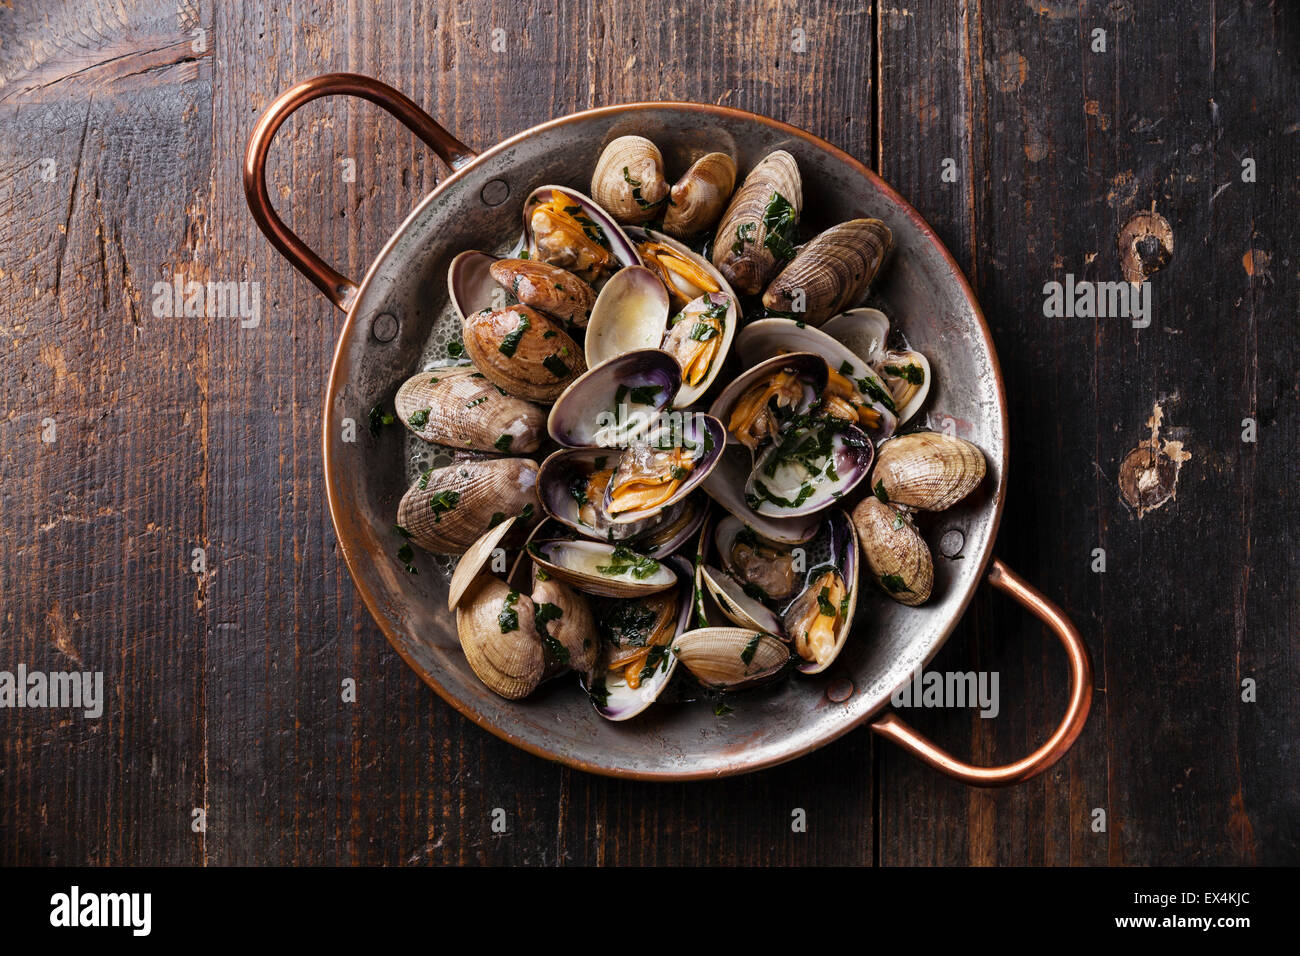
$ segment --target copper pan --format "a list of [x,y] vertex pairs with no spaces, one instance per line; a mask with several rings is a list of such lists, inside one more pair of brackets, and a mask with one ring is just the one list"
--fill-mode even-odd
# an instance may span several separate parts
[[[444,699],[477,724],[529,752],[590,772],[640,779],[682,780],[745,773],[799,757],[864,723],[944,773],[972,785],[995,786],[1027,780],[1056,762],[1081,733],[1090,706],[1092,681],[1089,653],[1077,629],[1055,606],[991,555],[1006,491],[1008,429],[1005,392],[989,330],[969,285],[951,256],[917,211],[866,167],[834,146],[795,127],[741,110],[703,104],[646,102],[593,109],[545,122],[476,155],[402,94],[372,78],[332,73],[306,81],[285,92],[261,117],[248,144],[243,176],[252,215],[274,245],[346,315],[325,395],[322,435],[329,507],[346,563],[371,614],[405,662]],[[790,150],[804,174],[806,219],[813,228],[868,214],[889,224],[899,250],[873,296],[890,314],[905,316],[908,338],[930,358],[937,380],[928,407],[951,418],[957,434],[978,444],[989,462],[989,476],[976,494],[943,517],[942,529],[957,528],[964,535],[963,561],[936,560],[935,598],[917,610],[880,599],[829,673],[747,693],[725,720],[702,705],[659,705],[626,725],[602,720],[572,682],[552,681],[524,702],[507,702],[488,692],[467,667],[445,604],[445,583],[437,574],[409,575],[394,558],[393,516],[405,485],[400,429],[387,428],[374,440],[364,426],[369,409],[388,399],[414,366],[444,299],[448,259],[463,249],[490,246],[518,231],[520,203],[533,187],[547,182],[583,187],[604,142],[633,130],[655,140],[674,169],[705,150],[730,149],[744,171],[771,148]],[[356,284],[337,272],[285,226],[272,208],[265,182],[265,161],[275,133],[290,115],[312,99],[341,93],[370,100],[393,114],[434,150],[453,172],[418,204]],[[984,579],[1011,596],[1047,625],[1068,653],[1070,694],[1064,717],[1044,744],[1023,760],[1000,767],[976,767],[951,756],[886,709],[892,692],[938,652]],[[345,418],[357,422],[355,443],[343,441]]]

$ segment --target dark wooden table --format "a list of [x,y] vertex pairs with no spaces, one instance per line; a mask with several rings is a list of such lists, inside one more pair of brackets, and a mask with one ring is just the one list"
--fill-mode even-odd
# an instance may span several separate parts
[[[1300,352],[1296,338],[1300,16],[1281,3],[1012,0],[712,5],[568,2],[546,5],[383,0],[246,3],[176,0],[16,0],[0,9],[0,670],[103,670],[109,702],[100,720],[58,710],[0,710],[0,863],[606,863],[1115,864],[1300,863],[1297,453]],[[1012,426],[1010,493],[997,553],[1068,610],[1085,633],[1098,669],[1092,718],[1074,750],[1050,772],[1018,788],[984,793],[951,783],[861,730],[796,763],[745,778],[691,785],[628,784],[575,773],[516,751],[454,713],[407,669],[373,625],[341,561],[325,506],[318,427],[324,380],[341,316],[273,251],[246,214],[240,156],[256,116],[290,83],[333,69],[370,73],[404,90],[473,147],[482,147],[540,121],[588,106],[656,98],[726,103],[801,125],[873,165],[928,218],[970,276],[988,315],[1006,379]],[[300,112],[275,147],[271,193],[294,227],[352,277],[444,171],[425,148],[369,104],[327,100]],[[1035,747],[1064,708],[1064,657],[1039,625],[985,588],[934,667],[999,671],[1004,707],[993,722],[968,711],[910,712],[921,730],[979,762],[1008,762]],[[1152,276],[1153,322],[1043,316],[1045,282],[1121,279],[1121,232],[1137,213],[1154,210],[1172,225],[1172,260]],[[260,283],[261,320],[156,317],[153,286],[173,278]],[[1121,462],[1148,439],[1157,406],[1161,441],[1180,442],[1187,457],[1164,505],[1139,512],[1121,494]],[[358,681],[358,702],[341,701],[343,679]],[[793,809],[806,810],[807,832],[791,832]]]

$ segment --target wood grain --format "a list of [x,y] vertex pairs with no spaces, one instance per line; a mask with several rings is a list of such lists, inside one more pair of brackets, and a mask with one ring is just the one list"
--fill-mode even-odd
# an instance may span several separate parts
[[[0,10],[0,377],[0,667],[103,670],[110,700],[100,721],[56,711],[0,710],[0,863],[1057,864],[1298,862],[1295,526],[1296,372],[1297,23],[1277,6],[1201,2],[1175,10],[1135,3],[777,4],[768,0],[702,8],[563,2],[528,12],[503,2],[281,1],[266,5],[69,0]],[[1011,405],[1013,468],[998,554],[1074,615],[1095,654],[1099,688],[1088,730],[1058,768],[1020,788],[987,794],[954,785],[860,730],[797,763],[737,780],[674,786],[617,782],[566,770],[518,752],[452,712],[404,666],[371,622],[342,564],[325,506],[318,428],[324,383],[341,317],[271,249],[245,212],[241,154],[257,115],[291,82],[333,69],[372,74],[404,91],[476,149],[563,112],[635,99],[701,100],[750,109],[799,125],[871,163],[929,219],[973,281],[994,332]],[[423,146],[368,103],[317,101],[293,117],[273,148],[269,191],[288,223],[353,279],[443,171]],[[999,671],[1003,712],[992,722],[965,712],[908,712],[908,719],[958,754],[998,763],[1032,750],[1064,707],[1063,660],[1041,628],[1004,599],[981,593],[934,667]],[[1135,212],[1154,208],[1174,223],[1175,256],[1152,280],[1155,320],[1143,330],[1118,319],[1044,319],[1042,284],[1060,278],[1119,279],[1118,233]],[[1162,434],[1189,449],[1174,500],[1140,517],[1119,498],[1118,463],[1142,441],[1155,403],[1163,408]],[[258,283],[262,321],[155,315],[152,286],[173,277]],[[1258,682],[1258,703],[1241,703],[1241,679]],[[1258,442],[1240,441],[1244,417],[1258,420]],[[358,681],[358,703],[342,702],[344,679]],[[1258,181],[1241,182],[1242,159],[1255,159]],[[1107,53],[1090,50],[1095,28],[1107,30]],[[1093,808],[1107,811],[1107,831],[1092,832]],[[1106,549],[1106,573],[1090,571],[1096,547]],[[197,547],[206,549],[206,572],[189,570]],[[807,832],[791,831],[794,810],[807,812]],[[943,158],[955,160],[956,182],[941,180]],[[55,419],[57,440],[42,442],[44,419]]]

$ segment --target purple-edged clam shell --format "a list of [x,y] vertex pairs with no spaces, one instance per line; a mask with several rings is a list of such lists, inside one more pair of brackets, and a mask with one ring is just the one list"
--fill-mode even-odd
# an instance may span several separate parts
[[797,447],[805,438],[814,439],[826,425],[813,425],[784,434],[779,441],[769,445],[757,458],[745,486],[746,499],[758,514],[779,518],[813,514],[834,504],[846,496],[869,475],[874,458],[874,446],[866,434],[853,425],[842,425],[830,438],[830,455],[815,460],[813,468],[804,460],[788,457],[779,461],[782,447]]
[[644,349],[618,356],[590,369],[567,387],[554,403],[547,422],[548,432],[554,440],[568,447],[620,447],[642,434],[654,425],[660,411],[671,403],[681,384],[681,369],[672,355],[657,349]]
[[[680,501],[701,485],[717,464],[725,447],[725,429],[721,422],[709,415],[697,412],[675,412],[643,437],[632,443],[623,453],[623,459],[652,460],[655,452],[678,447],[694,450],[694,463],[690,473],[668,499],[653,508],[644,508],[611,515],[611,520],[616,523],[637,522],[658,513]],[[606,489],[605,504],[607,513],[612,505],[613,491],[619,476],[618,469]]]
[[621,452],[616,449],[582,448],[557,450],[544,460],[538,470],[538,494],[543,510],[555,520],[579,534],[594,540],[616,542],[652,532],[661,522],[671,519],[668,514],[654,515],[641,522],[614,524],[603,511],[603,501],[595,502],[594,524],[582,520],[580,503],[574,492],[575,487],[581,489],[591,474],[616,463]]
[[[796,372],[805,383],[805,397],[795,411],[804,412],[819,399],[826,389],[829,372],[828,366],[822,357],[812,352],[803,351],[773,356],[757,363],[727,385],[710,407],[709,413],[728,425],[733,408],[742,396],[755,384],[786,369]],[[728,428],[727,437],[729,443],[740,444],[733,433]]]
[[[593,700],[596,711],[604,717],[613,721],[627,720],[639,714],[652,704],[669,684],[675,672],[678,662],[677,655],[669,651],[666,655],[666,663],[641,682],[641,686],[634,691],[620,681],[611,683],[605,674],[605,690],[607,695],[603,703]],[[693,608],[692,570],[690,563],[678,555],[667,560],[679,578],[678,591],[678,615],[674,639],[688,628]]]
[[816,532],[820,520],[814,515],[771,517],[756,513],[745,500],[743,490],[753,466],[753,460],[747,449],[739,445],[733,445],[726,448],[714,469],[703,483],[703,490],[726,511],[754,529],[759,535],[772,541],[787,544],[807,542]]
[[858,582],[858,560],[859,548],[856,530],[848,515],[843,510],[837,509],[829,513],[831,548],[845,585],[848,603],[839,631],[836,636],[836,645],[830,658],[822,663],[800,660],[796,667],[803,673],[808,674],[820,673],[830,666],[842,650],[852,632],[857,602]]
[[[609,250],[622,267],[642,265],[642,261],[633,244],[621,227],[602,207],[589,197],[571,188],[554,185],[545,185],[533,190],[525,201],[523,208],[524,237],[523,248],[529,251],[531,256],[536,257],[536,246],[532,225],[532,212],[537,203],[549,202],[556,194],[564,197],[569,204],[582,207],[583,213],[600,227],[608,243]],[[570,268],[563,263],[554,263],[565,268]]]
[[489,272],[491,265],[497,261],[496,257],[477,250],[468,250],[456,255],[449,264],[447,283],[450,301],[463,322],[466,317],[482,310],[491,310],[504,307],[508,301],[505,290],[493,280]]

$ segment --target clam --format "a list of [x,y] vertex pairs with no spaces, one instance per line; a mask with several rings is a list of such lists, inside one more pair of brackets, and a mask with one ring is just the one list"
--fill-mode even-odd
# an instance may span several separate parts
[[613,523],[604,506],[605,492],[622,452],[598,448],[558,450],[542,462],[538,472],[538,486],[541,505],[548,515],[579,534],[598,540],[623,541],[651,531],[663,520],[670,520],[676,516],[666,510],[643,521],[630,523]]
[[713,566],[702,565],[700,569],[700,581],[725,615],[738,626],[778,634],[783,627],[780,618],[760,601],[747,593],[741,584],[725,572]]
[[860,301],[892,246],[892,235],[885,223],[875,219],[855,219],[827,229],[808,242],[767,287],[761,300],[768,310],[792,315],[812,325],[819,325],[843,309]]
[[458,637],[471,669],[488,688],[503,698],[514,700],[527,696],[540,682],[546,669],[545,652],[535,625],[535,608],[530,597],[510,588],[504,581],[485,574],[473,582],[463,596],[456,612]]
[[710,386],[720,370],[739,320],[739,307],[734,299],[722,292],[704,294],[691,302],[671,320],[669,331],[663,340],[663,349],[676,359],[682,370],[683,386],[674,401],[674,407],[682,408],[694,403]]
[[794,158],[785,150],[776,150],[764,157],[750,172],[731,200],[718,226],[713,243],[712,262],[736,291],[744,295],[753,295],[763,290],[779,262],[794,258],[795,231],[802,206],[802,188],[800,175]]
[[707,496],[693,492],[674,505],[662,510],[655,518],[649,530],[638,533],[635,539],[635,548],[646,555],[661,558],[673,554],[696,535],[707,517]]
[[599,655],[599,646],[592,614],[587,600],[584,596],[561,581],[538,573],[535,567],[531,600],[535,610],[534,625],[539,635],[549,666],[557,672],[567,668],[585,676],[591,674]]
[[465,350],[476,368],[493,383],[511,395],[539,402],[553,402],[569,384],[587,369],[580,348],[555,321],[528,306],[516,305],[493,311],[481,311],[467,316],[464,322],[463,339]]
[[815,534],[819,521],[816,515],[767,516],[754,511],[744,498],[743,489],[753,468],[753,460],[749,451],[737,444],[725,448],[715,467],[703,481],[703,490],[725,510],[756,530],[761,536],[771,541],[795,544],[806,541]]
[[423,371],[407,380],[396,392],[395,405],[398,418],[422,440],[461,449],[507,454],[530,453],[538,450],[545,423],[544,413],[538,406],[503,393],[471,365],[463,365]]
[[587,327],[585,347],[587,366],[594,367],[630,351],[658,348],[662,343],[668,322],[669,311],[669,296],[663,284],[651,269],[633,265],[616,273],[602,289],[593,308]]
[[904,605],[915,606],[924,603],[930,596],[933,584],[933,562],[929,547],[908,516],[873,496],[868,496],[855,507],[852,516],[864,560],[878,583],[893,598]]
[[882,445],[872,478],[872,487],[878,495],[885,495],[891,503],[926,511],[942,511],[954,505],[968,495],[983,479],[986,469],[984,456],[978,447],[963,439],[932,432],[919,432],[896,437]]
[[492,280],[512,293],[519,302],[578,327],[585,327],[596,300],[596,292],[589,284],[569,271],[542,261],[528,259],[508,258],[493,261],[488,270]]
[[813,513],[827,507],[853,490],[869,474],[875,450],[868,437],[854,426],[835,419],[821,419],[786,430],[758,456],[745,486],[745,498],[750,507],[759,514],[775,517],[795,516]]
[[612,140],[604,149],[596,164],[591,181],[591,196],[620,223],[631,224],[645,222],[658,216],[669,199],[670,188],[665,178],[663,158],[657,146],[646,138],[635,135],[625,135]]
[[591,199],[574,190],[557,186],[542,186],[532,192],[524,204],[524,248],[529,259],[542,261],[565,269],[593,286],[598,286],[619,268],[641,264],[635,248],[613,218]]
[[807,412],[826,390],[828,375],[826,361],[809,351],[775,355],[756,364],[729,384],[713,403],[709,413],[726,423],[728,441],[737,441],[753,452],[762,444],[775,438],[783,422]]
[[835,316],[821,326],[821,330],[867,362],[878,375],[892,398],[900,426],[912,418],[924,403],[930,389],[932,375],[928,359],[921,353],[911,349],[892,351],[886,347],[890,327],[888,318],[880,310],[869,308],[853,309]]
[[663,227],[666,232],[683,239],[712,228],[717,223],[735,187],[737,167],[734,159],[726,153],[711,152],[696,160],[670,190],[671,201],[663,214]]
[[494,279],[490,271],[497,257],[476,250],[467,250],[453,257],[448,267],[447,286],[451,302],[462,321],[468,316],[476,312],[500,308],[509,303],[506,293]]
[[621,598],[642,597],[666,590],[677,584],[677,577],[670,567],[653,558],[639,553],[624,545],[582,540],[552,540],[530,544],[529,551],[537,567],[582,591],[606,597]]
[[684,632],[677,637],[673,645],[673,655],[705,686],[725,690],[736,690],[761,684],[777,676],[790,662],[790,654],[782,640],[759,630],[734,627],[706,627]]
[[409,533],[414,543],[432,552],[447,554],[460,554],[487,531],[514,515],[531,522],[537,513],[539,505],[536,486],[537,466],[531,459],[501,458],[461,462],[429,470],[408,489],[399,503],[397,523]]
[[753,599],[778,602],[786,601],[793,597],[800,583],[800,561],[794,554],[791,544],[767,540],[739,519],[730,516],[719,521],[714,532],[714,545],[723,568]]
[[634,241],[638,253],[646,266],[657,274],[669,293],[673,306],[679,308],[707,293],[722,292],[734,299],[736,295],[727,281],[709,261],[672,237],[647,228],[629,227],[625,233]]
[[628,352],[595,366],[573,382],[556,400],[547,419],[548,433],[560,444],[570,447],[621,447],[647,431],[655,422],[660,412],[671,404],[681,385],[681,369],[675,359],[665,352],[653,348]]
[[637,522],[650,517],[682,500],[700,485],[716,465],[725,445],[725,429],[717,419],[701,413],[683,413],[676,418],[657,426],[642,438],[634,440],[620,456],[605,491],[604,508],[613,523]]
[[630,600],[600,602],[596,610],[596,626],[602,649],[597,672],[585,685],[598,713],[611,720],[620,721],[636,716],[657,699],[672,679],[678,660],[671,650],[674,640],[687,628],[692,610],[692,593],[689,562],[675,557],[670,561],[676,585],[652,595]]
[[826,411],[859,426],[878,443],[893,435],[897,425],[894,402],[888,387],[868,362],[822,330],[786,318],[768,318],[749,323],[737,336],[736,347],[743,363],[750,365],[783,352],[808,351],[822,357],[829,368]]

